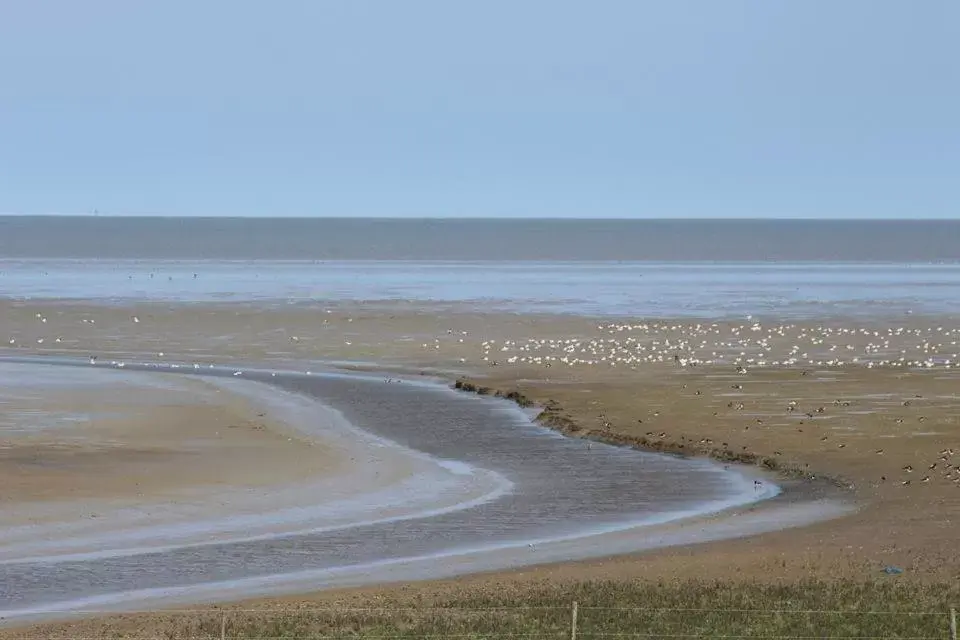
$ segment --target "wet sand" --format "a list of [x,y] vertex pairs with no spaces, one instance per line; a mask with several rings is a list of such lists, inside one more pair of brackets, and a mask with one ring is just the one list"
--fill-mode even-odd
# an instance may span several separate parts
[[[0,463],[0,500],[4,505],[4,525],[33,523],[54,517],[55,513],[91,516],[97,509],[78,501],[101,499],[132,506],[156,498],[185,498],[187,489],[199,487],[256,487],[339,473],[343,461],[319,442],[303,448],[303,440],[280,422],[272,419],[241,395],[226,393],[204,381],[143,374],[117,376],[95,371],[59,370],[43,371],[23,364],[0,363]],[[25,502],[37,503],[37,509],[27,509]]]
[[[497,490],[495,479],[477,477],[451,481],[447,471],[350,429],[338,413],[299,398],[264,393],[259,384],[236,380],[207,381],[161,373],[122,372],[2,362],[0,370],[7,382],[0,412],[5,436],[2,450],[4,511],[0,521],[0,563],[115,555],[258,536],[266,537],[294,530],[338,526],[364,519],[398,517],[457,506]],[[55,423],[68,405],[73,411],[66,426]]]
[[[530,424],[521,411],[499,401],[479,399],[430,384],[351,375],[292,375],[230,368],[200,370],[228,381],[228,387],[261,383],[319,398],[365,430],[430,456],[446,474],[422,472],[407,485],[408,501],[429,499],[429,518],[378,512],[379,520],[347,519],[338,524],[286,523],[275,517],[272,531],[256,536],[220,532],[214,540],[185,539],[179,528],[163,523],[171,533],[144,532],[133,550],[117,544],[129,537],[103,530],[98,538],[85,531],[88,546],[103,545],[96,551],[77,549],[77,541],[66,536],[45,545],[52,557],[15,555],[0,564],[7,620],[69,615],[70,611],[114,610],[237,598],[245,595],[293,592],[316,586],[339,587],[381,581],[424,579],[744,535],[836,516],[846,509],[840,500],[793,495],[738,519],[684,520],[694,516],[747,505],[777,493],[773,485],[703,461],[682,461],[598,444],[589,447]],[[113,368],[118,377],[135,370],[156,371],[157,364],[93,365],[78,363],[78,367]],[[371,497],[359,492],[351,498],[371,511]],[[381,470],[383,466],[358,462],[358,467]],[[335,518],[341,514],[334,508],[322,515]],[[557,467],[567,470],[562,479],[554,472]],[[509,479],[509,486],[499,486],[497,478]],[[340,486],[357,487],[348,477]],[[394,491],[394,504],[406,495]],[[246,381],[233,380],[241,372]]]
[[[22,344],[8,353],[98,353],[101,359],[140,356],[190,362],[272,363],[307,370],[324,361],[347,361],[357,368],[393,369],[452,378],[463,375],[496,389],[518,390],[542,404],[553,401],[577,435],[599,438],[618,436],[647,441],[647,445],[709,455],[721,450],[751,453],[814,477],[830,477],[848,486],[861,509],[854,515],[808,527],[606,561],[596,560],[543,567],[457,580],[471,584],[599,577],[752,577],[777,580],[814,576],[871,578],[887,563],[905,568],[904,579],[956,579],[960,574],[955,552],[957,508],[960,437],[956,416],[957,371],[949,367],[957,324],[950,318],[879,319],[848,334],[854,323],[836,318],[808,324],[766,322],[755,332],[751,321],[719,323],[715,339],[687,319],[629,331],[581,318],[485,314],[451,307],[425,311],[399,305],[388,308],[301,306],[270,310],[228,305],[197,308],[144,305],[133,308],[5,302],[0,337],[9,334]],[[863,361],[834,364],[838,350],[856,352]],[[674,359],[695,349],[683,342],[707,345],[692,354],[695,366]],[[705,364],[712,350],[728,356]],[[62,337],[48,350],[49,336]]]

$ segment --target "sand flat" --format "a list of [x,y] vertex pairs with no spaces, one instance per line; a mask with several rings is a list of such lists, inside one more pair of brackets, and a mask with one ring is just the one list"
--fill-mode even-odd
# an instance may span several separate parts
[[[301,486],[322,502],[291,514],[315,513],[318,526],[277,508],[252,519],[259,528],[254,534],[240,530],[252,517],[231,515],[213,531],[198,521],[165,522],[141,531],[75,531],[50,545],[21,543],[0,562],[0,596],[11,604],[1,611],[6,620],[69,616],[75,610],[115,610],[297,591],[309,585],[329,588],[387,580],[420,579],[592,556],[778,529],[788,524],[838,516],[847,510],[842,502],[819,503],[815,497],[797,494],[769,511],[759,510],[755,520],[707,520],[681,532],[672,525],[778,495],[776,485],[705,461],[682,461],[600,444],[592,447],[531,424],[522,411],[504,402],[481,399],[415,380],[339,374],[272,374],[269,370],[218,368],[200,370],[222,384],[289,394],[309,402],[312,396],[344,412],[344,416],[371,435],[375,449],[397,448],[381,438],[402,442],[427,469],[413,475],[410,482],[392,483],[384,506],[394,509],[405,501],[420,507],[421,513],[389,514],[375,505],[376,492],[346,496],[346,506],[360,506],[375,517],[331,524],[327,518],[340,514],[344,505],[316,487]],[[91,365],[80,361],[74,367],[113,371],[118,375],[169,368],[166,364]],[[359,465],[357,470],[382,476],[384,457],[375,453],[371,463]],[[71,578],[77,574],[97,586],[92,590]]]
[[[360,304],[294,306],[267,311],[252,305],[137,305],[127,308],[91,304],[7,303],[0,330],[27,338],[54,329],[64,337],[57,347],[21,346],[8,353],[99,353],[101,358],[164,358],[175,362],[272,363],[306,371],[332,360],[389,377],[391,370],[447,378],[465,376],[496,389],[517,389],[540,403],[555,402],[573,422],[573,436],[642,438],[704,456],[719,447],[777,459],[814,477],[832,477],[848,486],[860,508],[855,515],[817,525],[607,561],[589,560],[459,580],[467,584],[533,580],[546,576],[562,579],[645,576],[751,577],[776,580],[815,576],[869,578],[889,563],[905,568],[904,579],[940,579],[960,576],[955,552],[960,438],[957,421],[955,353],[957,324],[950,318],[916,316],[899,321],[832,318],[811,322],[764,320],[759,333],[751,330],[756,321],[623,320],[631,329],[610,328],[610,321],[564,316],[496,314],[457,309],[366,308]],[[697,358],[716,351],[726,358],[695,366],[681,366],[672,355],[687,352],[695,335]],[[855,352],[840,366],[830,362],[846,351]],[[38,326],[35,313],[45,313],[49,323]],[[736,370],[737,357],[743,358],[745,372]],[[631,351],[638,359],[623,361]]]
[[[332,475],[342,470],[342,459],[318,442],[305,443],[292,432],[244,399],[202,382],[165,379],[163,375],[99,376],[74,372],[76,381],[55,370],[55,384],[45,385],[43,377],[47,370],[4,362],[1,366],[5,376],[35,380],[34,394],[25,399],[16,387],[6,386],[0,416],[5,427],[0,434],[0,499],[9,505],[32,501],[66,501],[104,498],[139,502],[162,496],[174,497],[180,489],[202,485],[257,486],[267,483],[282,483],[301,477]],[[4,510],[3,524],[30,512],[22,507]],[[60,414],[77,416],[66,423],[57,424]]]
[[[435,464],[363,436],[346,426],[336,412],[277,390],[272,392],[258,383],[235,380],[198,380],[156,372],[100,371],[5,362],[0,365],[5,374],[33,381],[9,392],[12,402],[3,404],[8,428],[0,453],[4,508],[0,523],[0,562],[24,562],[33,558],[100,557],[255,536],[269,536],[310,528],[346,526],[362,520],[407,517],[425,510],[452,508],[494,489],[480,482],[467,485]],[[55,415],[67,408],[85,417],[55,429],[37,427],[49,413]],[[82,391],[66,390],[75,376],[83,379]],[[411,487],[426,483],[434,491],[412,492]],[[28,397],[19,392],[26,388],[38,393]]]

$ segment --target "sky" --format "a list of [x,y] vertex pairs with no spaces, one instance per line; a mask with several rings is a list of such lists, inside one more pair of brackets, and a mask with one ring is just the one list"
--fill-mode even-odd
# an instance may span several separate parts
[[488,0],[477,2],[442,0],[225,0],[138,2],[127,0],[0,0],[0,213],[32,214],[310,216],[960,218],[960,3],[955,0],[658,0]]

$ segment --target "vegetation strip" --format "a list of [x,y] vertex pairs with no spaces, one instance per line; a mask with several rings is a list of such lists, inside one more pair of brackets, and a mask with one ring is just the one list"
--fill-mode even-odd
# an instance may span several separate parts
[[[519,587],[507,584],[468,588],[435,598],[418,595],[367,599],[360,608],[355,601],[339,603],[312,603],[256,610],[230,609],[118,616],[102,621],[36,628],[15,636],[25,640],[43,638],[163,638],[177,640],[316,638],[436,638],[490,639],[512,637],[535,639],[570,638],[572,603],[578,602],[577,637],[582,640],[620,636],[643,637],[834,638],[949,638],[951,604],[960,596],[957,584],[903,583],[893,580],[876,583],[808,581],[786,584],[727,581],[627,582],[595,581],[561,584],[542,582]],[[96,625],[96,633],[88,632],[87,625]]]

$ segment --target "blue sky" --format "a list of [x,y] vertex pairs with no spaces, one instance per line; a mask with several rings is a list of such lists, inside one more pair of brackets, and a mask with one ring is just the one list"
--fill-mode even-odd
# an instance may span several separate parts
[[145,2],[122,0],[38,0],[0,4],[0,212],[203,215],[682,217],[895,217],[954,218],[960,212],[960,1],[829,0],[509,1],[222,0]]

